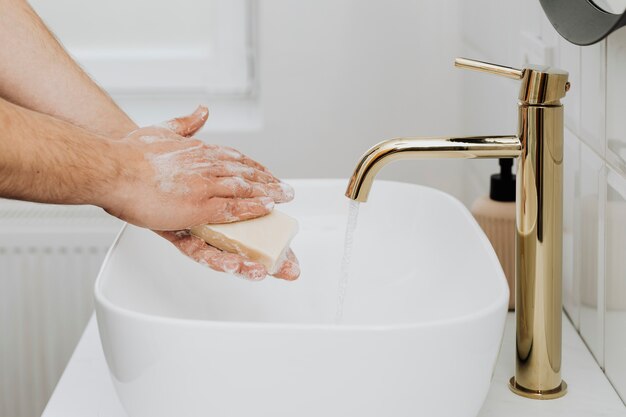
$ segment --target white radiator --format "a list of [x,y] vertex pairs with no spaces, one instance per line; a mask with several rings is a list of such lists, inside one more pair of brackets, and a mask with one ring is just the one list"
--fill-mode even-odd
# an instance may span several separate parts
[[87,206],[56,206],[0,200],[0,417],[39,417],[43,410],[72,352],[93,309],[92,287],[103,258],[121,225],[120,221],[107,215],[99,208]]

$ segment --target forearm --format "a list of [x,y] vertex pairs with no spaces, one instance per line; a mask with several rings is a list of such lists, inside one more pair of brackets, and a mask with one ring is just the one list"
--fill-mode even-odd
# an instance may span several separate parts
[[115,189],[115,182],[121,171],[119,163],[114,156],[116,152],[112,141],[66,122],[15,105],[0,98],[0,197],[48,203],[71,204],[92,204],[104,206],[103,195],[110,199]]
[[2,44],[0,51],[0,96],[20,106],[53,116],[94,132],[111,137],[122,137],[136,128],[135,124],[114,102],[105,92],[98,87],[67,53],[28,4],[25,0],[0,0],[0,37]]

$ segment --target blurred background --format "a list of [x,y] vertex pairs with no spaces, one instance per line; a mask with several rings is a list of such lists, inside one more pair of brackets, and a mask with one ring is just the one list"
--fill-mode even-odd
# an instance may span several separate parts
[[[358,157],[375,142],[396,136],[507,134],[516,133],[517,82],[453,69],[455,56],[465,56],[518,67],[529,63],[555,65],[570,71],[572,88],[565,100],[566,127],[564,272],[566,311],[624,399],[626,395],[626,367],[624,339],[615,336],[626,331],[626,320],[612,320],[604,294],[626,294],[626,268],[621,253],[626,235],[626,223],[623,207],[626,195],[626,120],[620,116],[626,108],[626,30],[619,31],[592,47],[579,48],[560,38],[545,17],[538,1],[384,0],[318,0],[314,2],[241,0],[179,0],[175,3],[159,0],[34,0],[30,2],[69,51],[139,124],[148,125],[191,112],[200,103],[210,108],[210,120],[199,136],[204,141],[234,146],[270,167],[280,178],[349,177]],[[39,417],[92,313],[92,286],[103,257],[122,224],[95,207],[58,207],[0,200],[0,417]],[[381,178],[412,182],[443,189],[467,204],[488,191],[489,175],[497,171],[497,161],[416,161],[396,163],[382,171]]]

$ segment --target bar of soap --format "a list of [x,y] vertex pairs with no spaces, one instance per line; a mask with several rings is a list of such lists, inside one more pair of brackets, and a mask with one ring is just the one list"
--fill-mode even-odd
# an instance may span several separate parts
[[270,214],[255,219],[225,224],[210,224],[192,227],[190,230],[192,234],[202,239],[212,246],[216,247],[224,251],[241,255],[253,261],[263,264],[270,274],[276,273],[284,261],[291,241],[298,231],[298,224],[295,219],[277,210],[273,210]]

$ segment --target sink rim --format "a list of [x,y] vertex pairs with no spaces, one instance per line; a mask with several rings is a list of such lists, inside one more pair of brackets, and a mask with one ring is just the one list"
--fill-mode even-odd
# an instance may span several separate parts
[[[111,258],[129,225],[125,222],[108,251],[99,270],[94,286],[94,299],[96,303],[113,312],[131,319],[163,324],[173,324],[206,328],[229,329],[241,330],[246,329],[262,330],[301,331],[358,332],[373,331],[377,332],[407,330],[456,325],[478,320],[492,314],[508,305],[509,293],[508,285],[502,269],[495,253],[488,239],[465,205],[451,195],[438,189],[418,184],[381,179],[376,182],[408,185],[424,189],[428,192],[434,192],[449,200],[453,204],[461,208],[461,212],[476,231],[482,244],[487,250],[491,263],[495,265],[496,273],[500,276],[498,293],[491,302],[469,314],[440,319],[436,319],[411,323],[387,324],[348,324],[331,322],[327,323],[295,323],[213,320],[169,317],[146,313],[119,306],[105,296],[102,289],[105,281],[104,274]],[[289,178],[285,182],[312,183],[336,183],[342,181],[347,183],[348,179],[340,178],[317,179],[305,178]]]

